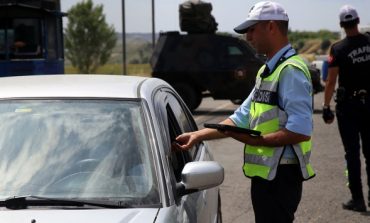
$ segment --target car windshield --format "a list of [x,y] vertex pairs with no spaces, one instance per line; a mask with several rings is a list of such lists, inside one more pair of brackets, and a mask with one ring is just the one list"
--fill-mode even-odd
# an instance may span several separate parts
[[159,197],[155,177],[151,150],[144,117],[143,107],[141,101],[119,100],[5,100],[0,102],[0,173],[1,177],[0,186],[0,200],[10,197],[32,195],[59,198],[100,199],[131,203],[132,205],[153,204],[159,204]]

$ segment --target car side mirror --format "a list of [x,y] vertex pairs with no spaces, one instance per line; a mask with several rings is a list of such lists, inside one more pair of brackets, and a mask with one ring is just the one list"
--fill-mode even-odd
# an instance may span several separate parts
[[212,161],[198,161],[194,162],[190,162],[185,165],[182,171],[182,181],[176,185],[177,195],[182,196],[191,193],[207,189],[218,186],[223,183],[224,177],[224,169],[218,162]]

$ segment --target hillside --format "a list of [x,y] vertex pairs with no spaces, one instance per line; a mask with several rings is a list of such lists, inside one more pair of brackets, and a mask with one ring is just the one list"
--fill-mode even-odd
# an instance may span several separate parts
[[[311,32],[289,31],[289,39],[295,49],[309,61],[313,61],[316,55],[328,54],[330,45],[339,39],[339,33],[323,30],[316,32]],[[151,33],[130,33],[126,35],[126,41],[127,49],[126,60],[130,67],[133,67],[134,73],[139,67],[140,73],[150,73],[150,66],[149,64],[152,52],[152,37]],[[118,32],[117,36],[118,40],[110,59],[107,64],[102,69],[101,73],[122,73],[121,67],[122,61],[122,34]],[[71,72],[75,72],[69,68],[71,68],[70,62],[66,61],[66,68]],[[111,67],[117,67],[115,68],[110,68]]]
[[[152,37],[151,33],[130,33],[126,35],[126,42],[127,52],[126,50],[127,63],[132,64],[145,63],[149,63],[150,58],[152,50]],[[120,32],[117,36],[118,41],[110,60],[109,63],[122,63],[122,49],[123,51],[122,42],[122,35]]]
[[308,31],[289,31],[288,36],[289,36],[289,40],[297,51],[297,52],[305,57],[310,61],[314,60],[316,55],[325,55],[329,53],[330,47],[332,44],[339,40],[340,35],[339,32],[333,32],[326,30],[320,30],[316,32]]
[[[151,55],[152,49],[152,37],[151,33],[130,33],[126,35],[126,45],[127,49],[126,54],[128,64],[148,63]],[[122,63],[122,53],[123,49],[122,44],[122,34],[117,32],[117,43],[110,58],[108,62],[110,64],[118,64]],[[66,65],[70,65],[70,63],[66,58]]]
[[[321,30],[316,32],[298,31],[289,31],[289,39],[293,46],[298,52],[300,54],[309,55],[309,57],[313,57],[316,55],[327,54],[329,50],[331,44],[339,39],[339,33],[335,32],[331,32],[326,30]],[[131,64],[145,63],[149,62],[152,50],[152,35],[149,33],[131,33],[126,35],[127,53],[127,62]],[[117,34],[119,40],[110,61],[112,63],[120,63],[122,60],[122,34]]]

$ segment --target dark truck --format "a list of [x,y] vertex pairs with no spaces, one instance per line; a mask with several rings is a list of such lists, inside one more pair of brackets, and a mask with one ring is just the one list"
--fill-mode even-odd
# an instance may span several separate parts
[[[217,34],[181,34],[178,32],[165,32],[160,35],[151,59],[152,72],[152,76],[160,78],[171,84],[180,95],[191,110],[196,109],[200,104],[203,97],[210,96],[214,99],[224,99],[231,100],[234,104],[239,104],[247,97],[254,86],[255,81],[255,77],[259,68],[264,64],[264,57],[256,54],[254,50],[245,41],[235,37]],[[320,81],[320,71],[312,66],[308,65],[311,75],[313,86],[314,94],[323,91]]]
[[263,59],[258,57],[254,50],[244,41],[236,37],[217,34],[181,34],[178,32],[165,32],[160,35],[151,59],[152,72],[152,76],[160,78],[166,81],[172,85],[180,95],[191,110],[196,109],[200,104],[203,97],[210,96],[215,99],[228,99],[235,103],[239,103],[247,97],[254,85],[256,74],[258,70],[264,63]]
[[[234,36],[216,33],[217,25],[215,18],[211,15],[212,4],[198,0],[189,0],[179,5],[180,23],[180,30],[188,33],[183,35],[176,31],[160,33],[159,37],[153,52],[151,60],[152,74],[153,77],[161,78],[171,84],[184,100],[190,110],[195,110],[200,104],[203,97],[210,96],[214,99],[226,99],[231,101],[236,104],[240,104],[249,94],[254,86],[255,81],[255,77],[259,68],[263,65],[266,58],[262,56],[257,55],[255,51],[246,41]],[[312,66],[309,66],[315,93],[322,91],[322,87],[320,83],[320,71]]]

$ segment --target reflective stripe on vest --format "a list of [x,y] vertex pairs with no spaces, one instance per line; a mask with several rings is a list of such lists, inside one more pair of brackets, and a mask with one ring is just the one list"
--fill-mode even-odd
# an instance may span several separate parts
[[[250,114],[250,128],[256,130],[261,131],[262,135],[275,132],[284,127],[287,121],[287,114],[278,107],[278,84],[281,72],[283,68],[289,65],[293,66],[303,71],[307,79],[311,82],[310,74],[308,68],[299,56],[293,56],[288,59],[278,66],[273,73],[263,79],[259,76],[264,69],[264,65],[259,71],[256,78],[255,93],[252,98]],[[248,177],[253,177],[257,176],[268,180],[272,180],[275,178],[278,165],[285,147],[267,147],[246,145],[244,151],[244,164],[243,168],[244,174]],[[311,153],[311,140],[292,145],[299,161],[303,178],[308,179],[314,176],[315,174],[309,162],[309,160]]]

